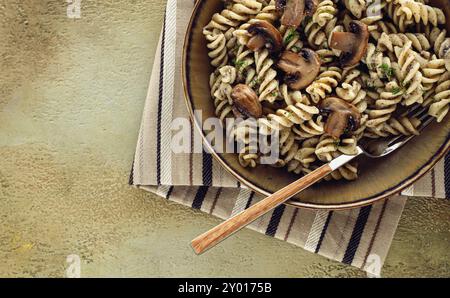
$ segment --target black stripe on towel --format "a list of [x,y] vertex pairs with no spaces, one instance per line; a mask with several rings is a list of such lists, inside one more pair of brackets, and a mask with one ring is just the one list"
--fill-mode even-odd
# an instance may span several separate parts
[[203,167],[202,171],[203,185],[207,186],[211,186],[212,184],[212,163],[213,163],[212,159],[212,155],[204,151],[203,154],[202,159]]
[[315,250],[315,253],[318,253],[321,247],[322,243],[327,231],[329,224],[330,223],[333,212],[334,211],[329,211],[328,214],[326,221],[322,230],[321,233],[318,243]]
[[134,159],[133,161],[130,174],[129,179],[129,185],[133,185],[134,183]]
[[164,62],[165,40],[166,21],[166,17],[164,14],[164,20],[162,34],[161,52],[160,65],[159,89],[158,105],[157,120],[157,164],[156,162],[157,170],[157,185],[161,185],[161,123],[163,95],[164,85],[163,87],[164,69]]
[[364,229],[369,217],[372,207],[373,206],[369,205],[361,208],[357,219],[354,228],[342,262],[346,264],[352,264],[353,260],[361,239]]
[[280,221],[285,209],[285,205],[279,205],[273,212],[270,221],[265,234],[269,236],[275,236]]
[[250,207],[255,194],[255,192],[251,192],[251,193],[245,207],[245,209],[248,209]]
[[200,186],[198,189],[192,204],[192,208],[197,209],[201,209],[201,207],[208,191],[209,187],[205,186]]
[[173,191],[174,187],[172,186],[171,185],[167,193],[166,198],[167,199],[169,200]]
[[444,166],[444,170],[445,176],[444,174],[445,186],[445,192],[446,198],[450,199],[450,153],[445,156]]

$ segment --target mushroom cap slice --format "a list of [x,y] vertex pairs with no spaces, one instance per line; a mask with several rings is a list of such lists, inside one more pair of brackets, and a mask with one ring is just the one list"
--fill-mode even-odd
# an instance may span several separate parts
[[305,15],[305,0],[276,0],[276,8],[282,15],[281,20],[281,24],[288,27],[292,27],[297,28],[301,23]]
[[303,89],[310,85],[318,75],[320,71],[320,67],[321,63],[320,58],[315,51],[307,48],[303,48],[297,54],[291,51],[287,51],[283,52],[277,64],[278,68],[282,70],[285,74],[284,79],[285,83],[293,90],[298,90]]
[[335,97],[329,97],[324,99],[320,102],[319,106],[321,113],[325,115],[327,119],[325,126],[325,132],[333,138],[338,139],[345,133],[351,132],[356,130],[360,127],[361,115],[357,108],[353,105],[349,103],[342,99]]
[[369,38],[369,31],[367,25],[359,21],[353,21],[349,23],[350,32],[333,32],[331,37],[330,48],[342,51],[340,59],[340,64],[344,67],[350,67],[358,64],[361,60],[365,54],[367,50]]
[[258,97],[254,90],[248,86],[244,84],[237,84],[233,89],[231,95],[233,102],[233,112],[236,117],[249,118],[249,117],[258,118],[262,117],[263,112],[261,103],[259,102]]
[[333,32],[330,45],[331,48],[334,49],[346,52],[349,52],[353,51],[354,45],[358,43],[358,38],[355,34],[347,32],[339,32],[335,31],[337,32]]
[[270,52],[277,52],[281,50],[282,44],[282,37],[280,33],[273,25],[266,21],[262,20],[258,20],[249,26],[247,30],[252,36],[249,40],[247,44],[248,48],[253,51],[257,51],[263,48],[264,46],[267,47]]

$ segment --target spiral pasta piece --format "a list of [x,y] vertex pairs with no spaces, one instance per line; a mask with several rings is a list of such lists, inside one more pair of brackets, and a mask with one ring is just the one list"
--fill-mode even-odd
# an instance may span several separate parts
[[434,55],[430,61],[425,65],[422,67],[421,71],[423,74],[422,80],[423,90],[425,91],[432,90],[437,82],[438,82],[442,75],[442,74],[446,72],[445,64],[445,60],[443,59],[439,59]]
[[345,138],[341,140],[337,140],[327,135],[322,135],[316,147],[315,153],[318,159],[324,162],[329,162],[333,160],[333,153],[337,152],[338,154],[356,155],[357,153],[356,142],[357,144],[356,138],[352,137],[348,138]]
[[427,5],[423,3],[412,0],[400,0],[398,2],[400,6],[397,12],[396,11],[397,16],[404,16],[407,20],[411,20],[417,23],[422,23],[426,25],[430,24],[435,27],[439,25],[445,24],[446,20],[445,15],[441,9]]
[[226,8],[219,13],[214,14],[211,20],[205,28],[209,30],[217,29],[218,30],[224,32],[228,30],[228,28],[232,27],[237,28],[240,23],[248,21],[252,16],[257,14],[261,11],[262,7],[262,3],[256,0],[233,0]]
[[427,51],[431,48],[431,44],[425,34],[421,33],[407,33],[387,34],[383,32],[378,40],[377,48],[383,51],[387,50],[393,53],[394,49],[394,46],[403,47],[408,41],[412,41],[412,46],[417,52]]
[[302,167],[306,169],[310,168],[310,165],[316,161],[317,157],[315,153],[317,145],[319,142],[319,137],[313,137],[315,138],[310,138],[302,142],[302,143],[294,158],[301,163]]
[[248,31],[249,26],[255,22],[263,20],[268,22],[272,24],[277,20],[278,16],[275,5],[275,1],[272,0],[269,4],[265,6],[253,17],[247,22],[238,27],[233,33],[233,35],[241,45],[247,45],[249,39],[250,39],[251,35]]
[[380,130],[382,125],[391,117],[392,113],[396,110],[397,104],[401,102],[403,93],[403,89],[398,85],[396,81],[393,81],[388,83],[384,89],[380,91],[380,98],[376,101],[374,106],[368,108],[367,113],[369,118],[366,125],[372,131],[376,130]]
[[367,50],[365,55],[362,60],[367,66],[369,70],[369,75],[372,81],[380,80],[378,82],[374,82],[375,85],[379,87],[383,86],[382,80],[391,81],[394,76],[394,70],[392,67],[392,61],[396,61],[398,59],[393,52],[384,52],[385,48],[390,46],[386,44],[381,36],[376,47],[372,42],[368,44]]
[[363,114],[360,121],[360,125],[358,129],[353,132],[353,136],[359,141],[362,137],[363,138],[366,132],[367,126],[368,116],[367,114]]
[[319,110],[317,107],[313,106],[306,105],[302,103],[297,103],[293,105],[290,105],[283,109],[278,109],[275,114],[269,114],[267,117],[270,121],[275,122],[281,126],[286,128],[290,128],[296,124],[302,124],[303,122],[311,120],[313,116],[319,114]]
[[420,70],[420,63],[416,61],[416,57],[411,49],[412,44],[411,40],[405,44],[403,48],[397,47],[393,48],[398,59],[398,63],[394,63],[393,66],[395,73],[401,84],[401,85],[406,87],[405,94],[403,104],[408,106],[417,103],[423,103],[423,91],[422,78],[423,76]]
[[313,22],[317,23],[320,27],[324,27],[330,20],[334,19],[337,13],[337,9],[333,1],[329,0],[324,0],[320,2],[319,2],[315,11],[312,17]]
[[429,112],[428,112],[430,116],[432,116],[436,118],[437,122],[441,122],[445,117],[448,114],[450,101],[450,96],[449,98],[445,98],[437,101],[430,105]]
[[433,45],[434,51],[438,58],[446,60],[445,61],[445,66],[448,72],[449,70],[450,72],[450,38],[446,36],[447,32],[446,30],[439,30],[438,28],[434,28],[430,33],[430,41],[431,41]]
[[307,39],[308,43],[311,47],[316,48],[320,46],[326,42],[327,38],[325,33],[320,25],[316,23],[311,19],[310,20],[309,19],[304,27],[304,32]]
[[[215,112],[216,116],[220,119],[223,124],[226,118],[233,116],[232,108],[230,102],[229,97],[231,93],[231,87],[230,83],[223,83],[223,76],[219,72],[211,73],[210,79],[210,83],[211,95],[214,100]],[[227,81],[227,78],[224,80]]]
[[313,119],[306,121],[301,124],[293,126],[292,129],[295,134],[297,139],[304,139],[322,135],[323,133],[324,135],[324,124],[322,116],[317,116],[319,117],[313,117]]
[[245,120],[234,124],[231,128],[228,136],[236,142],[239,163],[244,167],[255,167],[259,162],[260,153],[258,141],[258,134],[257,123],[252,120]]
[[402,6],[397,3],[391,2],[386,7],[386,11],[388,15],[392,20],[394,24],[398,26],[398,30],[401,32],[405,32],[406,31],[408,26],[412,25],[414,22],[412,19],[407,17],[409,16],[401,11]]
[[289,165],[290,162],[291,164],[291,171],[297,170],[298,166],[297,162],[293,162],[295,156],[298,150],[298,143],[297,143],[293,134],[290,130],[283,130],[280,134],[280,158],[278,162],[276,163],[280,166],[284,166]]
[[227,42],[224,33],[216,29],[211,31],[204,30],[205,37],[208,42],[207,47],[209,50],[208,54],[211,59],[211,65],[217,67],[225,65],[228,61],[227,49],[226,44]]
[[238,73],[237,81],[243,82],[251,87],[253,87],[258,84],[256,76],[256,71],[254,65],[255,61],[254,60],[254,56],[253,52],[245,48],[245,46],[239,46],[234,60],[234,64]]
[[[377,1],[370,2],[369,0],[366,4],[365,14],[365,18],[361,18],[361,23],[362,22],[368,26],[368,29],[374,39],[377,39],[377,35],[378,29],[380,22],[383,23],[381,20],[383,19],[383,13],[382,11],[387,4],[385,0],[379,0]],[[395,27],[394,25],[394,29],[396,30]],[[384,32],[386,31],[381,31]]]
[[446,72],[441,78],[438,83],[435,90],[435,94],[433,98],[433,102],[430,106],[428,114],[436,118],[437,122],[441,122],[445,117],[449,111],[450,97],[450,73]]
[[283,37],[283,43],[285,47],[285,50],[289,50],[294,52],[298,52],[302,49],[304,45],[302,39],[301,41],[300,36],[296,29],[291,28],[287,29],[282,26],[280,30],[281,33],[282,31]]
[[[325,162],[329,162],[343,154],[353,155],[357,155],[356,142],[356,138],[345,138],[341,141],[337,141],[331,137],[327,135],[323,135],[319,140],[315,149],[315,154],[319,160]],[[330,180],[332,179],[337,180],[344,179],[349,180],[353,180],[357,179],[357,173],[358,171],[356,165],[353,163],[349,163],[328,175],[324,180]]]
[[317,51],[316,51],[321,61],[321,65],[326,66],[326,65],[335,61],[336,54],[336,50],[325,49],[321,49]]
[[238,156],[240,165],[244,167],[249,167],[253,168],[257,166],[259,157],[259,155],[254,151],[257,150],[257,147],[249,145],[246,145],[245,147],[240,150]]
[[400,118],[392,118],[388,120],[385,124],[382,131],[386,132],[391,135],[407,135],[405,136],[414,135],[419,135],[419,131],[416,129],[420,126],[421,122],[418,118],[412,118],[402,117]]
[[337,87],[339,83],[342,78],[342,69],[335,67],[330,67],[324,69],[309,87],[307,87],[306,92],[311,95],[312,100],[316,103],[320,101],[320,100],[324,98],[333,91],[333,88]]
[[305,96],[299,91],[290,91],[287,85],[283,83],[280,87],[280,94],[282,97],[286,106],[294,105],[294,104],[299,103],[308,104],[309,106],[310,102],[309,99]]
[[360,113],[364,113],[368,105],[366,100],[367,92],[363,90],[361,84],[357,80],[360,75],[360,70],[353,69],[345,76],[343,81],[340,87],[336,88],[336,93],[338,97],[347,101],[356,106]]
[[398,32],[396,25],[389,21],[385,20],[374,21],[373,23],[370,23],[371,20],[364,20],[363,18],[362,22],[368,25],[368,29],[371,36],[374,40],[378,41],[381,36],[382,33],[389,34],[397,34]]
[[273,69],[274,61],[270,57],[268,49],[263,49],[263,50],[255,52],[256,76],[257,80],[259,83],[259,91],[258,89],[259,97],[259,101],[264,101],[273,102],[279,98],[279,82],[276,78],[278,73]]
[[353,15],[355,17],[358,19],[361,19],[363,15],[363,14],[366,10],[367,6],[366,0],[345,0],[343,1],[345,6]]

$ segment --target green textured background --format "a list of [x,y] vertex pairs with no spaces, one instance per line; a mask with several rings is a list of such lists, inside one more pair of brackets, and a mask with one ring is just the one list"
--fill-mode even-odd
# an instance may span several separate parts
[[[0,9],[0,169],[0,276],[62,277],[65,273],[67,255],[78,254],[82,259],[82,276],[279,276],[287,277],[317,276],[364,276],[363,272],[310,253],[289,244],[246,230],[201,257],[195,256],[188,244],[193,237],[216,224],[218,220],[129,187],[127,181],[152,63],[161,24],[165,1],[127,0],[94,1],[82,0],[82,19],[67,19],[65,0],[20,1],[0,0]],[[408,203],[382,274],[386,276],[450,276],[450,201],[413,197]]]

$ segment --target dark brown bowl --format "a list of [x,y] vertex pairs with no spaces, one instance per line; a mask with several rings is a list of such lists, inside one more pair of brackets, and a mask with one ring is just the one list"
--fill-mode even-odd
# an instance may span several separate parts
[[[421,135],[415,138],[398,151],[384,158],[375,160],[362,157],[358,160],[360,167],[360,176],[358,180],[350,182],[344,181],[323,182],[313,186],[304,191],[288,202],[292,206],[317,209],[343,209],[360,207],[388,197],[400,192],[426,173],[448,152],[450,144],[449,134],[450,128],[450,123],[448,115],[440,124],[434,123],[425,129]],[[193,110],[202,110],[203,118],[214,117],[214,104],[210,97],[209,76],[213,70],[210,65],[205,40],[202,33],[202,29],[209,21],[214,13],[220,11],[222,7],[222,0],[199,0],[195,6],[185,38],[183,58],[183,81],[187,106],[190,114],[196,126],[204,136],[200,121],[193,116]],[[219,154],[214,152],[210,144],[204,139],[206,145],[220,164],[237,179],[255,191],[264,195],[269,195],[299,178],[296,174],[289,173],[284,169],[279,169],[267,166],[259,166],[254,169],[244,168],[240,165],[236,154]]]

